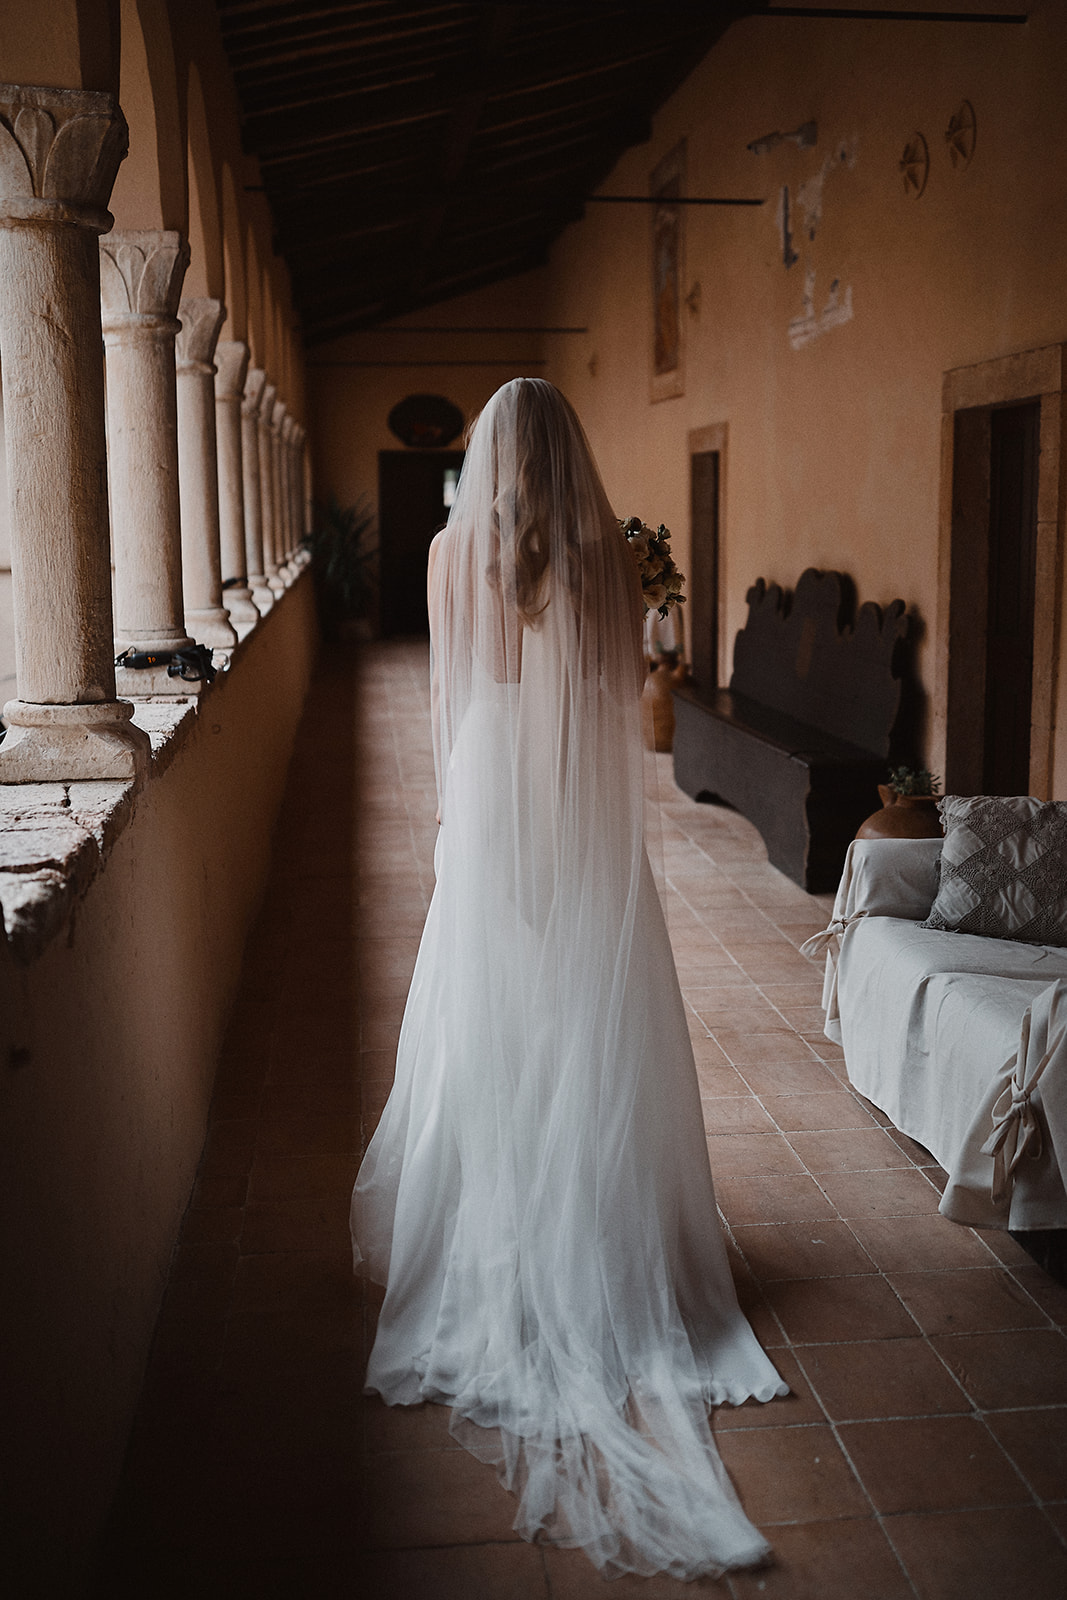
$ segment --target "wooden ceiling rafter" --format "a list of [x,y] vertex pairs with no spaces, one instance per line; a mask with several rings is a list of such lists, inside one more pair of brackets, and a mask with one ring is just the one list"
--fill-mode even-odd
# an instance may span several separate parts
[[243,111],[245,148],[256,157],[275,222],[277,247],[290,263],[294,300],[309,344],[481,287],[544,262],[555,238],[572,221],[627,147],[649,137],[652,115],[731,21],[755,8],[735,0],[693,0],[658,8],[625,0],[601,4],[464,4],[430,0],[411,6],[385,1],[215,0]]
[[[301,6],[290,7],[285,20],[239,21],[240,6],[227,4],[220,7],[224,35],[234,37],[233,60],[240,64],[256,55],[269,53],[271,59],[278,59],[279,45],[286,46],[291,40],[309,48],[305,42],[321,38],[325,42],[340,35],[359,34],[377,46],[414,41],[420,45],[430,35],[463,25],[464,20],[479,9],[477,5],[430,5],[425,7],[389,5],[323,7],[318,14]],[[277,12],[284,8],[256,6],[252,10]],[[321,30],[315,26],[320,18],[322,23]]]
[[234,74],[237,82],[244,85],[245,112],[280,110],[285,111],[324,93],[332,98],[372,89],[393,87],[403,78],[432,78],[452,59],[463,55],[464,39],[460,34],[447,48],[440,42],[418,57],[409,51],[369,49],[357,40],[350,49],[317,56],[315,64],[297,71],[281,64],[275,72],[268,66],[246,74]]

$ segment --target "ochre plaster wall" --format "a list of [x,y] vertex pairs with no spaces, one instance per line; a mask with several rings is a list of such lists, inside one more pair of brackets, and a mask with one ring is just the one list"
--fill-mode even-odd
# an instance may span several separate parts
[[[745,591],[757,576],[792,585],[806,565],[839,568],[854,576],[861,601],[903,597],[921,618],[920,670],[928,696],[934,693],[942,375],[949,369],[1067,338],[1062,266],[1067,240],[1061,176],[1067,165],[1067,123],[1062,114],[1067,58],[1067,5],[1034,3],[1026,27],[749,19],[733,26],[655,119],[653,139],[621,160],[601,193],[647,193],[652,168],[683,138],[687,141],[688,195],[763,196],[761,209],[687,208],[682,294],[701,284],[699,313],[685,312],[685,395],[651,404],[649,397],[651,322],[650,216],[638,207],[595,206],[561,238],[550,260],[544,322],[589,326],[585,338],[545,338],[546,374],[570,396],[587,427],[617,511],[670,524],[683,568],[689,557],[688,432],[714,424],[727,424],[726,484],[722,541],[722,672],[728,674],[734,635],[745,619]],[[807,273],[814,273],[814,310],[824,309],[834,280],[852,297],[853,317],[794,350],[788,325],[801,314]],[[969,168],[953,170],[943,132],[964,98],[975,107],[978,142]],[[925,133],[932,160],[922,197],[906,195],[898,163],[915,130]],[[790,142],[757,156],[745,146],[774,129],[790,131],[811,118],[818,122],[818,145],[804,152]],[[784,184],[793,195],[795,265],[785,267],[777,203]],[[796,190],[825,173],[813,239],[803,228]],[[1053,793],[1067,796],[1067,730],[1058,739]]]
[[200,1155],[218,1050],[240,967],[244,940],[265,880],[272,826],[309,678],[317,636],[310,575],[303,576],[242,646],[234,665],[205,695],[191,736],[169,768],[151,781],[69,926],[28,969],[0,960],[0,1270],[6,1399],[3,1423],[3,1570],[11,1559],[24,1571],[5,1592],[25,1597],[82,1592],[75,1581],[113,1492],[176,1237]]
[[[358,334],[311,351],[309,377],[317,487],[348,501],[376,491],[376,452],[396,446],[384,422],[392,404],[410,392],[440,391],[472,415],[498,384],[521,372],[550,377],[569,395],[587,428],[616,511],[669,524],[683,569],[690,561],[688,435],[713,425],[726,428],[720,571],[720,673],[729,676],[734,635],[746,620],[745,592],[758,575],[791,586],[806,565],[843,569],[855,580],[860,601],[904,598],[918,619],[918,667],[926,697],[925,754],[936,766],[942,758],[935,727],[938,581],[941,396],[946,371],[1067,338],[1067,307],[1060,279],[1067,238],[1061,174],[1067,167],[1067,4],[1036,0],[1025,27],[752,18],[734,25],[654,120],[653,140],[623,157],[600,192],[647,193],[652,169],[684,138],[687,149],[687,194],[764,197],[761,208],[686,207],[682,295],[700,284],[698,308],[684,311],[685,387],[680,397],[651,402],[651,228],[647,208],[593,205],[559,240],[546,271],[413,315],[406,324],[568,327],[587,331],[530,338],[474,336]],[[965,170],[952,167],[944,131],[963,100],[971,101],[978,122],[975,155]],[[905,191],[900,157],[918,130],[929,143],[930,176],[920,197]],[[807,151],[788,141],[759,156],[745,147],[774,129],[787,131],[815,119],[818,143]],[[851,317],[829,318],[806,344],[790,337],[808,294],[817,321],[829,303],[851,303]],[[1067,796],[1067,729],[1054,740],[1053,793]],[[790,188],[793,264],[784,263],[779,199]],[[438,360],[515,356],[510,366],[444,368]],[[399,357],[426,359],[422,367],[332,365]]]

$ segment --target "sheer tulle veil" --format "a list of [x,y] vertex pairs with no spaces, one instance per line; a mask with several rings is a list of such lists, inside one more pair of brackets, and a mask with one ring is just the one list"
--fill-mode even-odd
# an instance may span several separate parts
[[644,847],[641,603],[637,574],[573,409],[548,382],[519,378],[493,396],[473,429],[453,510],[430,555],[432,717],[440,813],[436,884],[400,1034],[395,1085],[356,1182],[351,1216],[357,1268],[387,1286],[366,1384],[390,1403],[446,1402],[457,1439],[496,1467],[519,1498],[515,1525],[523,1535],[583,1546],[602,1571],[700,1575],[759,1560],[768,1547],[744,1514],[718,1458],[706,1415],[709,1405],[787,1392],[738,1309],[714,1204],[689,1034],[658,897]]

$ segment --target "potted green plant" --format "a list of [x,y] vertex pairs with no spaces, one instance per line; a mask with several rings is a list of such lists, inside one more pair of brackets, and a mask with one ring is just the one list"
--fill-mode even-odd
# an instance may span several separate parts
[[377,597],[375,517],[367,497],[362,495],[353,505],[343,506],[332,493],[316,510],[315,523],[305,542],[312,556],[320,625],[326,640],[337,640],[349,625],[367,622]]

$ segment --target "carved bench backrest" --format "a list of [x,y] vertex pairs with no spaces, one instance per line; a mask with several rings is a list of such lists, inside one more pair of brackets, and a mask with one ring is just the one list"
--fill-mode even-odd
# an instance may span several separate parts
[[801,575],[793,595],[760,578],[748,592],[749,617],[736,639],[730,689],[882,758],[888,756],[890,735],[900,702],[901,687],[896,648],[909,629],[904,601],[895,600],[884,609],[871,602],[862,605],[853,624],[853,585],[843,574],[809,568]]

